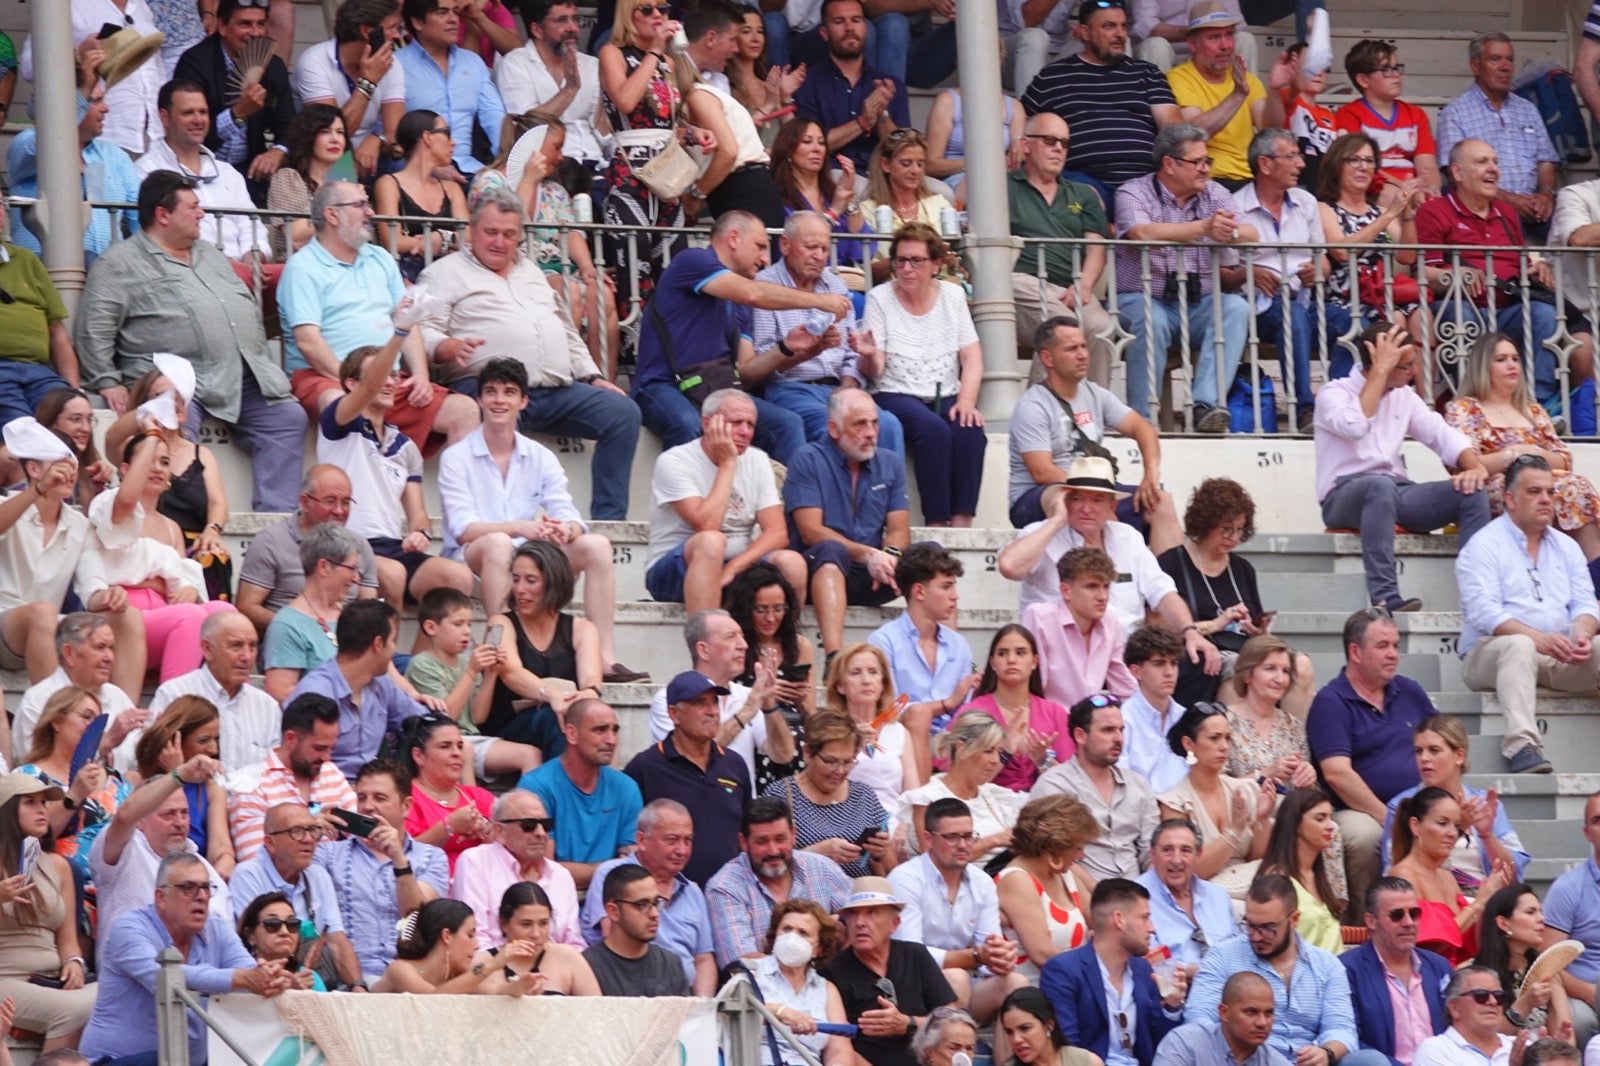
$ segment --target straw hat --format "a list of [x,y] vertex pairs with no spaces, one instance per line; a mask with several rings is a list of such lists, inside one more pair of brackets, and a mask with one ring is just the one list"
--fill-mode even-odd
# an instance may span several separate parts
[[128,27],[119,31],[103,42],[104,57],[97,70],[109,90],[158,53],[165,40],[164,34],[158,31],[144,36],[136,28]]
[[1221,0],[1201,0],[1189,7],[1186,34],[1212,28],[1238,26],[1242,20],[1230,12]]

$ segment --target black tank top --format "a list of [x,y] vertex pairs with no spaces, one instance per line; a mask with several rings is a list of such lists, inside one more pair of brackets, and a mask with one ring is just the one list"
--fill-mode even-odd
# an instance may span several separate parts
[[[577,668],[573,634],[573,617],[564,613],[558,615],[554,633],[548,647],[542,650],[534,646],[514,613],[506,615],[514,634],[520,662],[523,667],[541,678],[562,678],[577,684]],[[487,721],[482,728],[486,734],[495,735],[518,713],[511,705],[521,697],[497,680]]]

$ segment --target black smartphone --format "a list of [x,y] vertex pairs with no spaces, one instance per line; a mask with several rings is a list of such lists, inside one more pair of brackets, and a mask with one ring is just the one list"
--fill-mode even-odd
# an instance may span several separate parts
[[374,28],[369,32],[368,43],[370,48],[373,53],[378,52],[384,45],[388,38],[381,28]]
[[1261,629],[1266,629],[1276,617],[1277,611],[1267,611],[1254,615],[1252,618],[1253,625]]
[[343,822],[346,827],[345,832],[360,838],[368,838],[379,824],[377,819],[339,808],[330,808],[328,813]]
[[856,837],[855,844],[859,847],[865,847],[868,841],[883,831],[881,827],[876,825],[869,825]]
[[812,667],[811,663],[786,665],[779,668],[778,675],[779,679],[788,682],[803,682],[809,679]]

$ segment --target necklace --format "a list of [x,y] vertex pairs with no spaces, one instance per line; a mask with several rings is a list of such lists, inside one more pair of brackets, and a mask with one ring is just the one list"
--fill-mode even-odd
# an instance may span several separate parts
[[459,798],[460,790],[459,785],[452,785],[441,793],[419,779],[415,783],[426,795],[442,805],[446,805],[451,798]]

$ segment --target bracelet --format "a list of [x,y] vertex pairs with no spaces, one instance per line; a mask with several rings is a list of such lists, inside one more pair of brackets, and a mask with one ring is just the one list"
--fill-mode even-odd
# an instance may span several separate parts
[[899,548],[894,546],[887,546],[881,549],[881,550],[892,557],[897,559],[901,557],[903,551]]
[[1185,626],[1180,630],[1180,634],[1185,633],[1192,630],[1199,633],[1199,625],[1192,623]]
[[188,783],[181,776],[178,770],[176,769],[170,771],[170,776],[174,781],[178,782],[181,786]]
[[375,95],[376,89],[376,83],[362,77],[358,77],[355,81],[356,89],[370,99]]
[[67,958],[62,962],[62,967],[75,963],[82,967],[86,967],[85,959],[81,956],[74,955]]
[[787,344],[784,339],[779,339],[776,346],[778,351],[784,356],[790,358],[794,357],[795,353]]
[[208,529],[212,529],[221,534],[224,532],[224,525],[214,522],[207,526]]
[[404,330],[396,328],[393,332],[393,335],[398,338],[404,339],[410,336],[411,330]]

